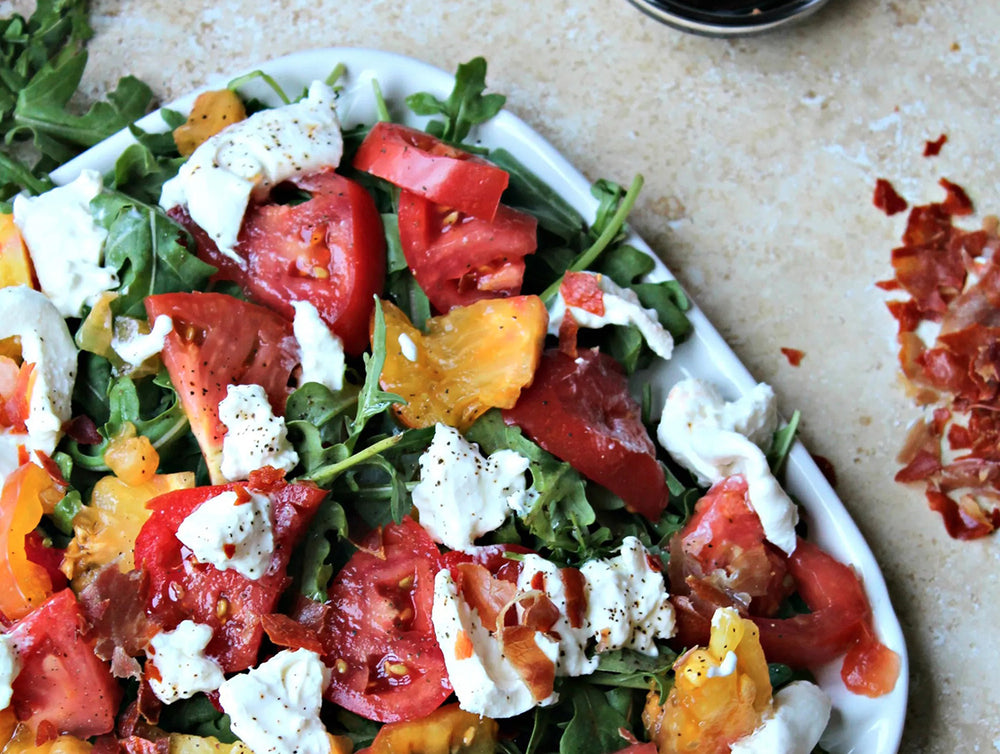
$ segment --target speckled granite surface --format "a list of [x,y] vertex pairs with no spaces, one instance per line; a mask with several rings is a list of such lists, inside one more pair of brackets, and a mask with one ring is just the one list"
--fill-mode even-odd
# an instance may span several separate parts
[[[510,106],[591,178],[608,177],[625,183],[639,171],[647,184],[632,221],[679,277],[758,379],[774,384],[785,414],[798,407],[804,415],[803,437],[809,447],[834,463],[839,492],[881,562],[908,641],[912,670],[910,709],[902,752],[987,752],[1000,750],[1000,715],[995,704],[1000,658],[991,635],[1000,618],[994,596],[1000,586],[1000,543],[995,538],[972,543],[951,541],[919,492],[894,485],[895,457],[907,424],[915,415],[897,382],[893,323],[873,282],[889,276],[889,253],[902,231],[902,214],[889,219],[870,204],[875,177],[889,177],[906,196],[921,203],[941,198],[936,180],[943,175],[965,186],[981,211],[1000,213],[997,156],[1000,152],[1000,74],[994,64],[1000,4],[957,0],[951,2],[836,0],[799,26],[760,37],[723,41],[687,36],[651,21],[623,0],[555,0],[545,3],[456,3],[449,0],[353,3],[127,0],[93,0],[96,34],[84,86],[96,92],[129,71],[147,81],[167,100],[226,72],[299,49],[343,45],[379,48],[415,56],[447,70],[478,53],[490,60],[490,88],[508,94]],[[944,132],[949,139],[938,158],[923,158],[923,142]],[[794,369],[780,353],[781,346],[802,349],[806,358]]]

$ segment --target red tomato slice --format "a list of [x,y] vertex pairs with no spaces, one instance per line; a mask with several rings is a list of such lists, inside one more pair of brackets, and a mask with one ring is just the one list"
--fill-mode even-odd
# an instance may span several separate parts
[[330,329],[342,339],[346,352],[359,355],[367,347],[369,319],[374,306],[373,296],[382,290],[386,264],[384,229],[373,199],[362,186],[330,170],[292,179],[288,183],[312,195],[309,200],[297,205],[261,204],[248,207],[235,251],[247,262],[243,266],[221,252],[185,211],[171,210],[171,216],[185,226],[196,239],[199,257],[218,268],[217,278],[236,281],[249,298],[264,305],[290,320],[294,317],[293,301],[307,301],[313,304]]
[[664,471],[656,457],[655,447],[641,419],[640,407],[629,393],[626,377],[615,359],[595,350],[585,350],[575,359],[556,350],[544,353],[532,385],[523,390],[515,407],[503,411],[505,423],[516,425],[544,449],[570,464],[588,478],[604,486],[622,498],[629,510],[656,521],[666,506],[669,496]]
[[[729,594],[739,593],[751,596],[750,611],[753,615],[772,616],[794,589],[794,583],[789,575],[783,553],[765,540],[764,531],[759,518],[747,501],[747,484],[742,476],[734,476],[714,485],[696,505],[694,514],[677,540],[682,551],[668,563],[674,592],[686,593],[693,580],[708,581],[716,588]],[[672,541],[671,550],[676,553],[676,546]]]
[[509,179],[506,171],[469,153],[451,146],[424,132],[398,124],[379,122],[374,126],[357,151],[353,161],[354,167],[382,178],[405,190],[419,195],[434,203],[489,221],[493,219]]
[[331,584],[322,633],[326,664],[332,668],[332,681],[326,693],[328,699],[364,717],[382,722],[418,719],[436,710],[451,693],[442,655],[436,641],[431,620],[434,578],[443,565],[436,546],[424,529],[407,516],[401,524],[390,524],[369,534]]
[[171,316],[174,326],[165,341],[162,358],[203,453],[213,482],[225,481],[220,473],[222,441],[226,430],[219,420],[218,404],[225,397],[229,385],[257,384],[264,387],[275,415],[283,415],[291,371],[298,365],[299,351],[289,322],[269,309],[222,294],[193,292],[164,294],[147,297],[145,304],[150,321],[162,314]]
[[[291,552],[327,492],[314,486],[287,483],[272,468],[250,474],[249,482],[173,491],[160,496],[149,503],[152,513],[137,537],[134,551],[136,568],[147,573],[146,612],[170,631],[185,618],[213,627],[213,638],[205,651],[220,662],[225,672],[235,672],[254,666],[263,633],[262,616],[272,613],[279,597],[289,583],[286,571]],[[262,578],[252,580],[233,570],[220,570],[210,564],[198,563],[176,537],[177,528],[186,517],[209,498],[240,486],[266,494],[271,498],[275,547],[268,570]]]
[[[795,551],[785,559],[785,569],[810,612],[783,619],[750,615],[760,630],[760,643],[769,662],[780,662],[795,668],[814,668],[848,653],[841,675],[851,689],[871,695],[889,693],[900,671],[898,657],[876,639],[871,622],[871,609],[861,583],[851,566],[840,563],[813,543],[799,539]],[[711,580],[692,576],[690,566],[677,566],[677,562],[698,558],[705,570],[719,564],[736,564],[743,546],[755,547],[756,529],[740,512],[738,503],[745,503],[745,481],[736,477],[716,485],[697,506],[695,515],[671,545],[670,575],[678,626],[676,641],[685,647],[708,644],[711,620],[716,607],[735,604],[728,591],[712,585]],[[773,559],[749,559],[739,564],[745,568],[764,567],[765,574],[732,574],[726,581],[769,583],[784,597],[788,590],[772,570]],[[683,547],[680,557],[673,557],[678,543]],[[710,549],[710,553],[696,552],[699,545]]]
[[39,744],[66,733],[83,739],[112,732],[121,696],[121,691],[108,664],[95,655],[93,641],[84,637],[86,624],[82,611],[72,591],[65,589],[50,597],[45,603],[12,626],[8,635],[17,651],[21,668],[12,685],[12,706],[18,719],[27,723],[35,732]]
[[470,304],[482,299],[514,296],[520,293],[525,267],[524,257],[537,249],[537,222],[534,217],[503,205],[499,206],[491,220],[476,217],[433,203],[414,193],[404,191],[400,193],[398,214],[400,238],[405,258],[415,278],[437,311],[446,312],[456,306]]

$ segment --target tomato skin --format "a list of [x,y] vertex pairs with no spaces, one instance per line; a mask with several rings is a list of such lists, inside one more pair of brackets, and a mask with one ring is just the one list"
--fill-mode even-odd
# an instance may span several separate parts
[[[847,653],[841,674],[848,688],[873,696],[890,692],[899,673],[899,657],[875,638],[870,604],[859,579],[851,567],[839,562],[814,544],[799,537],[795,551],[784,559],[785,570],[810,612],[786,618],[775,618],[752,614],[748,616],[759,628],[761,645],[769,662],[783,663],[797,669],[815,668]],[[751,525],[739,515],[735,501],[744,499],[745,481],[738,477],[717,484],[698,505],[695,516],[671,543],[670,576],[677,621],[676,644],[688,647],[707,643],[711,630],[711,620],[716,608],[733,604],[732,596],[705,579],[692,575],[690,567],[678,564],[697,556],[685,546],[685,540],[704,539],[706,527],[711,532],[704,544],[711,545],[711,555],[701,555],[705,568],[727,561],[728,554],[740,552],[758,536]],[[756,575],[739,574],[735,577],[780,588],[772,572]],[[742,565],[770,568],[769,560],[758,559]],[[789,593],[782,580],[779,593],[783,596]],[[766,600],[777,601],[776,594]]]
[[162,358],[205,458],[212,481],[218,483],[224,482],[221,472],[221,448],[226,429],[219,419],[218,404],[226,396],[229,385],[259,384],[264,388],[275,415],[283,416],[291,372],[299,361],[299,351],[290,322],[267,308],[222,294],[193,292],[162,294],[146,297],[145,308],[151,321],[161,314],[172,317],[174,327],[165,340]]
[[[251,473],[249,482],[178,490],[157,497],[148,504],[152,512],[135,541],[135,568],[148,574],[148,585],[144,594],[147,613],[167,630],[171,630],[185,618],[212,626],[213,636],[205,652],[219,661],[225,672],[236,672],[254,666],[263,633],[261,617],[272,612],[277,601],[289,582],[286,569],[293,547],[303,534],[313,514],[326,495],[325,491],[311,485],[286,483],[272,470]],[[210,564],[197,562],[176,537],[177,528],[185,518],[205,501],[221,493],[239,487],[267,494],[271,500],[275,547],[267,572],[260,579],[249,579],[233,569],[221,570]]]
[[437,312],[446,312],[457,306],[468,305],[484,299],[519,295],[525,268],[524,257],[537,249],[537,220],[530,215],[500,204],[491,220],[462,214],[445,206],[436,204],[414,193],[404,191],[400,194],[398,216],[400,239],[406,261],[416,280]]
[[[383,302],[386,333],[386,357],[380,380],[383,389],[400,395],[408,402],[394,405],[393,410],[402,423],[412,427],[428,427],[440,422],[463,431],[472,425],[478,417],[493,407],[508,408],[514,406],[524,386],[531,382],[541,357],[548,320],[546,308],[538,296],[519,296],[506,299],[483,300],[427,320],[424,333],[414,327],[401,310],[390,302]],[[407,355],[400,344],[404,335],[414,344],[416,353]]]
[[370,533],[332,583],[320,633],[324,649],[324,661],[332,670],[332,679],[325,695],[332,702],[367,718],[385,723],[420,718],[436,710],[451,693],[442,655],[435,638],[431,617],[435,574],[443,566],[436,546],[422,527],[407,516],[400,524],[391,524]]
[[369,318],[373,309],[373,296],[382,290],[386,266],[384,229],[373,199],[364,188],[330,169],[292,179],[287,182],[312,195],[310,199],[298,205],[255,204],[248,207],[235,251],[245,261],[241,264],[224,254],[183,209],[172,209],[169,214],[194,235],[199,258],[219,268],[215,278],[235,281],[250,299],[267,307],[291,321],[294,317],[293,301],[307,301],[313,304],[330,329],[342,339],[346,352],[357,355],[367,347]]
[[96,657],[93,642],[84,637],[85,619],[72,590],[65,589],[53,595],[37,609],[13,625],[8,635],[17,650],[22,669],[12,684],[12,705],[19,720],[27,723],[41,740],[49,740],[63,734],[86,738],[111,732],[121,697],[121,689],[113,676],[109,664]]
[[353,165],[356,169],[378,176],[405,190],[421,196],[430,201],[488,221],[494,218],[501,196],[510,179],[506,171],[463,150],[453,147],[422,131],[399,124],[380,122],[374,125],[355,154]]
[[515,407],[502,411],[507,425],[516,425],[544,449],[570,464],[588,478],[606,487],[620,497],[628,509],[656,521],[660,516],[669,498],[664,471],[656,457],[655,447],[641,419],[640,407],[629,393],[626,377],[615,359],[596,350],[580,351],[577,359],[553,349],[544,353],[531,385],[522,391]]
[[760,520],[747,501],[747,482],[742,476],[732,476],[718,483],[696,504],[695,512],[676,541],[671,543],[671,551],[676,553],[679,546],[684,556],[670,559],[669,570],[674,592],[686,593],[685,584],[690,584],[689,579],[713,581],[716,587],[732,593],[748,594],[751,598],[749,612],[754,615],[772,616],[794,589],[794,583],[788,573],[784,555],[766,540]]

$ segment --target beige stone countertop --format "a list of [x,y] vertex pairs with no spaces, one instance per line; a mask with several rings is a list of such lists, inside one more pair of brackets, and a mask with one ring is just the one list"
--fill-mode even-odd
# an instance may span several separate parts
[[[645,175],[645,188],[632,218],[634,226],[668,264],[757,378],[775,386],[783,412],[802,410],[802,437],[809,449],[831,460],[837,474],[837,490],[879,559],[907,639],[911,662],[910,708],[901,752],[987,752],[1000,750],[1000,716],[996,704],[1000,657],[990,633],[1000,624],[1000,544],[995,537],[973,542],[952,541],[920,492],[894,484],[895,458],[909,421],[917,415],[898,383],[894,323],[874,282],[890,276],[889,256],[903,229],[905,213],[889,218],[871,206],[875,178],[885,177],[916,204],[942,199],[939,176],[963,184],[982,213],[1000,213],[997,156],[1000,152],[1000,74],[996,65],[1000,3],[836,0],[799,25],[757,37],[722,40],[685,35],[649,19],[624,0],[553,0],[543,3],[457,3],[450,0],[375,2],[93,0],[95,31],[84,87],[102,91],[127,72],[146,80],[165,102],[214,77],[296,50],[330,46],[371,47],[415,56],[448,71],[477,54],[488,58],[490,89],[508,95],[508,105],[590,178],[607,177],[627,184],[636,172]],[[924,142],[945,133],[949,139],[937,158],[923,157]],[[801,349],[806,355],[796,369],[781,353],[781,347]]]

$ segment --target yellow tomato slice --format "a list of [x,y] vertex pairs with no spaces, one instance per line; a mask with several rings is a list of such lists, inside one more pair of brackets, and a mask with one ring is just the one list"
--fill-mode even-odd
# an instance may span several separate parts
[[426,717],[418,720],[392,723],[383,726],[369,748],[362,754],[451,754],[458,752],[465,754],[485,754],[495,752],[498,725],[494,720],[461,710],[456,703],[438,709]]
[[429,427],[439,422],[464,430],[491,407],[510,408],[515,404],[522,389],[531,383],[540,359],[548,321],[546,308],[537,296],[518,296],[478,301],[468,306],[454,308],[446,314],[427,321],[425,334],[413,326],[403,312],[390,302],[383,302],[386,330],[386,358],[381,377],[382,389],[402,396],[408,403],[394,408],[401,421],[409,427]]
[[29,255],[19,230],[14,223],[12,214],[0,214],[0,287],[23,285],[33,287],[33,271]]
[[708,648],[695,648],[681,656],[675,665],[675,684],[662,707],[656,692],[650,692],[643,715],[644,723],[661,754],[697,751],[701,754],[727,754],[731,743],[751,733],[761,722],[763,713],[771,703],[771,688],[766,660],[760,645],[758,629],[752,621],[741,618],[734,608],[722,608],[715,613]]
[[32,463],[26,463],[19,467],[6,478],[0,497],[0,611],[10,620],[19,619],[41,604],[52,593],[52,581],[44,567],[29,560],[25,547],[25,537],[35,529],[43,516],[43,496],[54,487],[54,482],[47,472]]

